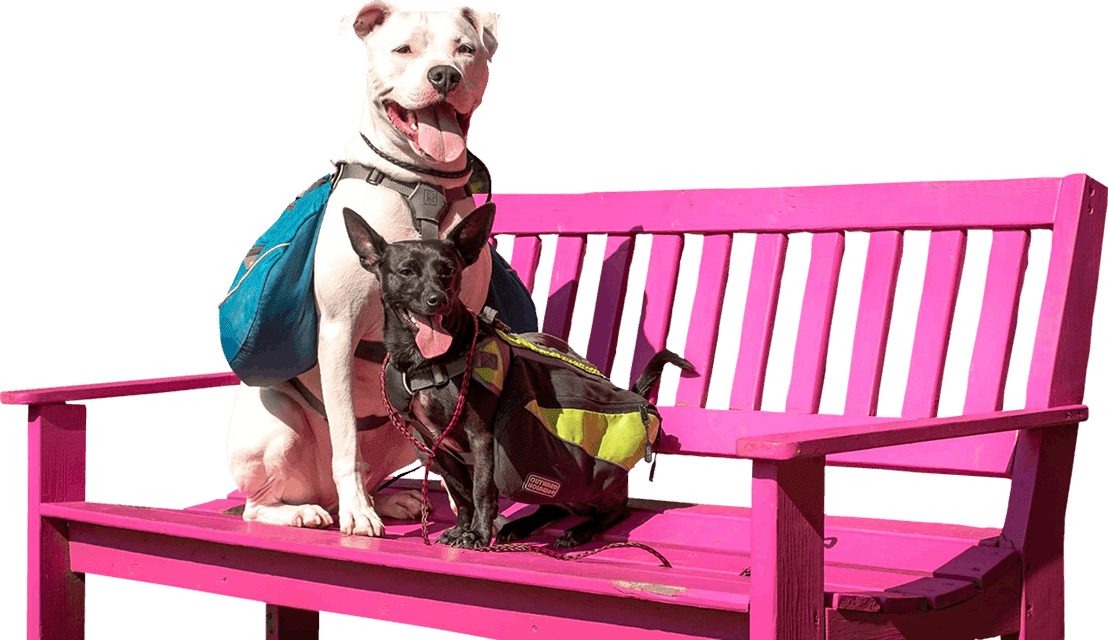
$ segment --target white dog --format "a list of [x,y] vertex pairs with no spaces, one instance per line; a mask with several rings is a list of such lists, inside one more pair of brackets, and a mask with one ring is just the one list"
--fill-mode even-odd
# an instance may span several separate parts
[[[359,133],[346,147],[347,172],[335,185],[323,217],[315,254],[313,290],[319,315],[318,366],[293,381],[267,387],[240,386],[232,414],[228,447],[230,468],[240,491],[247,496],[244,519],[293,526],[320,527],[332,524],[331,512],[337,511],[341,532],[378,536],[384,531],[379,515],[408,519],[419,514],[419,497],[414,491],[375,496],[371,493],[387,475],[417,460],[411,443],[388,424],[371,430],[357,430],[358,423],[383,422],[365,417],[386,415],[380,392],[380,358],[354,357],[356,350],[373,352],[383,335],[378,281],[362,267],[349,242],[342,213],[343,206],[353,208],[389,241],[418,238],[417,224],[425,234],[436,234],[433,220],[426,227],[413,219],[438,197],[448,200],[436,233],[441,237],[475,207],[465,188],[469,176],[466,138],[470,117],[482,99],[488,77],[488,63],[496,48],[497,16],[464,8],[442,13],[405,13],[375,1],[343,21],[364,42],[368,56],[367,96]],[[488,249],[463,275],[463,302],[477,310],[485,302],[491,271]],[[441,335],[435,327],[421,327],[430,341]]]

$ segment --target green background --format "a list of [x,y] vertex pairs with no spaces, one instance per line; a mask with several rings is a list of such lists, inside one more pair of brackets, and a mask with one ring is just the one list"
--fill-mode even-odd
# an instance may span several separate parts
[[[1057,175],[1080,171],[1108,180],[1102,63],[1108,3],[922,2],[911,3],[499,2],[480,5],[505,17],[488,95],[472,126],[472,148],[492,167],[497,193],[849,183]],[[2,10],[4,204],[0,264],[4,285],[0,389],[224,370],[216,335],[216,306],[246,249],[298,191],[324,172],[356,130],[363,90],[363,54],[355,37],[335,38],[339,16],[357,9],[357,2],[63,2],[10,4]],[[228,491],[224,435],[232,389],[100,402],[90,405],[89,499],[137,505],[185,506]],[[88,638],[254,638],[262,631],[260,604],[90,577]],[[1068,526],[1068,637],[1097,638],[1107,556],[1101,538],[1104,435],[1105,339],[1094,344],[1088,389],[1093,418],[1081,433]],[[1003,520],[1007,482],[833,469],[828,476],[828,512],[997,525]],[[652,486],[636,468],[634,494],[749,505],[748,463],[665,459]],[[909,235],[881,413],[899,411],[926,240]],[[823,410],[841,407],[864,238],[850,237]],[[808,243],[797,239],[786,277],[765,405],[778,410],[783,400]],[[12,521],[0,532],[0,619],[12,637],[22,627],[24,560],[23,509],[7,509]],[[977,313],[970,268],[983,266],[988,237],[972,235],[962,306],[956,320],[947,390],[962,385]],[[12,496],[22,496],[25,470],[22,406],[0,409],[0,477]],[[719,360],[729,371],[749,256],[749,239],[738,239]],[[326,635],[386,633],[398,638],[440,637],[444,634],[328,615],[322,623]],[[1036,240],[1026,290],[1032,298],[1017,341],[1016,366],[1026,363],[1046,246]],[[1008,405],[1018,406],[1023,394],[1015,372]],[[694,280],[686,269],[680,291],[686,307]],[[407,9],[450,9],[450,4],[425,2]],[[727,400],[727,388],[716,385],[711,404]],[[943,403],[943,414],[958,411],[958,398]],[[595,257],[585,271],[595,279]]]

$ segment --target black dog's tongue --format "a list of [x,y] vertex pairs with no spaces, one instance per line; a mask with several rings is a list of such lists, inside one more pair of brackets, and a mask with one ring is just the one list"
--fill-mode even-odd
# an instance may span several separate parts
[[416,345],[423,356],[428,359],[436,358],[446,353],[452,344],[452,336],[443,328],[441,315],[430,317],[418,315],[414,313],[410,315],[417,328]]

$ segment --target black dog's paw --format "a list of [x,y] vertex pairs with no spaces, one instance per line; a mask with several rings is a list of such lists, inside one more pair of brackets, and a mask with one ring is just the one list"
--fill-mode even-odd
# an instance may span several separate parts
[[436,544],[443,544],[449,546],[458,546],[457,541],[468,533],[468,529],[457,526],[455,526],[444,531],[436,540]]
[[522,539],[528,536],[530,533],[525,533],[518,530],[518,527],[513,527],[511,521],[509,523],[501,527],[496,535],[495,542],[498,544],[502,544],[514,542]]
[[555,549],[573,548],[590,542],[594,538],[594,533],[590,532],[581,532],[571,529],[566,531],[556,539],[553,545]]
[[491,541],[491,535],[487,533],[483,534],[474,530],[470,530],[460,537],[458,541],[453,545],[460,548],[473,549],[488,547]]
[[466,528],[455,526],[443,532],[436,541],[436,543],[458,548],[471,549],[490,546],[491,535],[485,534]]

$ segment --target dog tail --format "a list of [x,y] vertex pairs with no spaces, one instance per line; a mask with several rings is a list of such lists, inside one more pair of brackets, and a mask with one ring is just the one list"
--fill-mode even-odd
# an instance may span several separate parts
[[650,359],[638,379],[634,384],[631,390],[635,393],[645,398],[657,382],[661,375],[663,369],[666,364],[673,364],[686,371],[694,371],[694,366],[682,357],[667,349],[663,349]]

